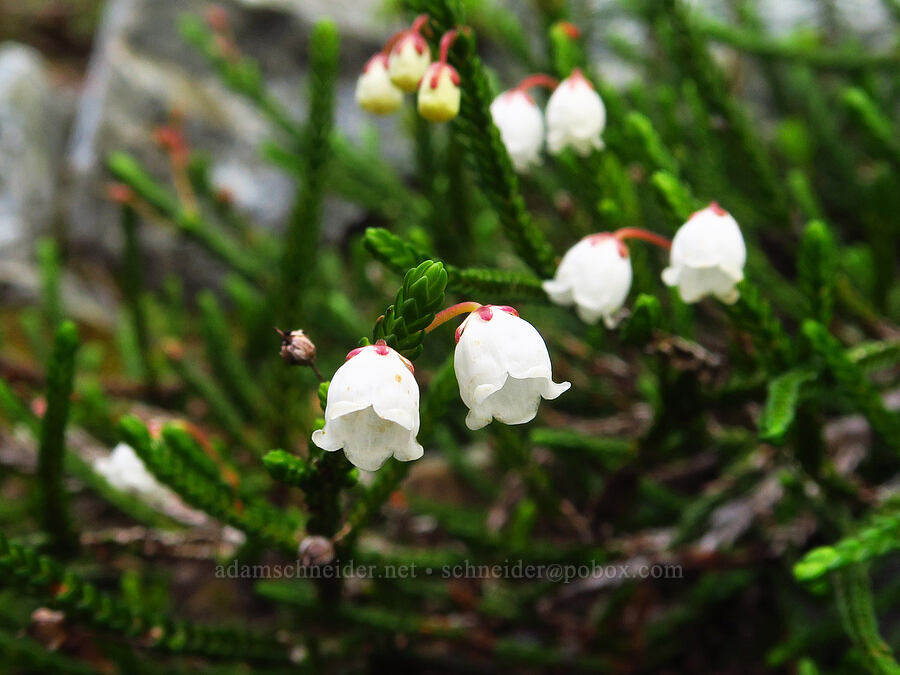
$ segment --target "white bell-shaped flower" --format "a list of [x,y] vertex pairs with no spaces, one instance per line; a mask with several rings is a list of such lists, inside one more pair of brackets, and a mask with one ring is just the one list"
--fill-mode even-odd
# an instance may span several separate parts
[[393,84],[388,74],[388,57],[380,53],[372,57],[366,64],[357,82],[355,93],[356,100],[360,107],[373,114],[388,114],[397,110],[403,102],[403,92]]
[[423,37],[414,30],[405,32],[392,46],[388,60],[388,70],[391,82],[402,91],[410,93],[416,91],[420,81],[431,61],[431,54],[427,43]]
[[679,228],[672,242],[669,266],[662,271],[662,279],[667,286],[678,287],[682,299],[688,303],[693,303],[708,295],[713,295],[728,304],[735,303],[740,296],[736,286],[744,277],[743,268],[746,261],[746,247],[738,224],[733,217],[715,202],[706,208],[695,213]]
[[429,67],[422,79],[419,87],[417,104],[419,113],[427,120],[431,122],[447,122],[458,115],[461,98],[460,79],[456,70],[446,63],[436,62]]
[[108,456],[98,457],[93,463],[94,470],[106,479],[111,486],[121,491],[146,497],[165,498],[169,493],[168,488],[160,484],[156,479],[147,469],[132,447],[124,443],[119,443]]
[[540,164],[539,154],[543,145],[544,127],[542,112],[528,93],[518,89],[512,89],[501,94],[491,103],[490,110],[494,123],[498,127],[503,142],[517,171],[526,172],[530,166]]
[[600,136],[605,126],[606,116],[604,104],[592,85],[582,74],[580,70],[575,70],[569,77],[561,82],[551,95],[546,108],[547,140],[549,152],[556,154],[571,146],[575,152],[586,157],[594,149],[601,149],[605,146]]
[[[208,515],[186,505],[179,496],[166,486],[157,481],[131,446],[125,443],[118,443],[108,455],[100,456],[93,460],[92,467],[96,473],[103,477],[111,487],[139,498],[144,503],[153,508],[182,523],[193,526],[200,526],[208,523],[210,519]],[[227,526],[222,532],[228,540],[241,546],[245,538],[243,534]]]
[[521,424],[535,418],[541,398],[553,400],[571,387],[569,382],[553,383],[549,352],[539,332],[529,323],[519,317],[512,307],[486,305],[468,315],[456,332],[457,343],[454,359],[454,367],[460,390],[460,396],[469,409],[466,424],[472,430],[482,428],[495,419],[506,424]]
[[584,321],[593,325],[602,317],[607,327],[614,328],[621,317],[621,309],[628,295],[632,281],[632,268],[628,250],[625,244],[609,233],[599,233],[584,238],[565,253],[553,279],[543,282],[543,288],[553,302],[562,305],[575,305],[577,314]]
[[374,345],[353,350],[348,354],[347,361],[337,370],[329,386],[325,415],[325,427],[312,433],[312,441],[319,447],[327,451],[343,450],[348,460],[357,467],[369,471],[377,470],[392,456],[401,461],[415,460],[423,456],[423,447],[415,440],[419,427],[419,390],[410,362],[380,341]]

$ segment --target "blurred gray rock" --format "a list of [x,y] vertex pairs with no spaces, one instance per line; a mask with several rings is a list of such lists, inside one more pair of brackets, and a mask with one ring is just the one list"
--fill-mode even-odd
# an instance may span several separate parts
[[[177,28],[179,17],[188,12],[202,15],[211,3],[195,0],[110,0],[96,42],[66,159],[70,190],[67,198],[68,236],[74,253],[114,263],[121,243],[116,208],[103,200],[103,187],[108,178],[103,167],[104,156],[121,149],[135,155],[154,176],[169,182],[166,156],[152,143],[151,130],[166,121],[173,107],[185,114],[185,133],[193,148],[206,152],[212,160],[212,175],[216,185],[230,189],[239,207],[264,226],[281,228],[292,204],[292,180],[259,158],[259,145],[263,140],[279,137],[254,107],[225,88],[193,47],[185,44]],[[271,92],[301,120],[305,113],[305,74],[307,42],[313,22],[328,15],[337,22],[341,38],[341,74],[337,108],[338,126],[351,137],[357,136],[364,123],[369,121],[351,100],[359,68],[390,32],[390,27],[376,23],[380,0],[230,0],[218,3],[228,11],[240,50],[258,61]],[[206,283],[217,275],[215,264],[197,264],[197,250],[162,227],[144,227],[141,233],[152,262],[151,274],[156,281],[169,273],[181,274],[190,282]],[[326,214],[325,230],[340,228],[358,215],[353,210],[328,208]]]
[[63,145],[64,125],[60,111],[56,104],[44,60],[38,52],[29,47],[14,43],[0,44],[0,260],[21,259],[29,254],[34,236],[49,231],[54,212],[54,199],[56,188],[56,169]]

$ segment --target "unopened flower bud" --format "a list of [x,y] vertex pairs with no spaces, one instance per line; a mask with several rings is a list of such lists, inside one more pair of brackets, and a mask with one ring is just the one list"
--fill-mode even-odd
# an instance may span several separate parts
[[411,93],[415,91],[431,60],[431,53],[425,40],[415,28],[403,33],[393,46],[388,57],[388,72],[391,82],[402,91]]
[[396,86],[392,82],[388,75],[388,57],[382,53],[378,53],[367,62],[357,82],[355,93],[357,103],[365,110],[374,114],[388,114],[397,110],[402,105],[403,92]]
[[419,86],[417,104],[419,113],[427,120],[431,122],[446,122],[456,117],[459,111],[461,98],[460,79],[456,70],[446,63],[436,62],[431,65],[425,73]]
[[334,547],[332,543],[328,538],[322,536],[315,535],[306,537],[301,541],[298,552],[301,563],[304,567],[324,566],[333,562],[335,555]]
[[297,330],[286,332],[276,328],[282,339],[280,354],[284,361],[289,365],[310,365],[316,360],[316,349],[315,345],[308,337],[303,330]]

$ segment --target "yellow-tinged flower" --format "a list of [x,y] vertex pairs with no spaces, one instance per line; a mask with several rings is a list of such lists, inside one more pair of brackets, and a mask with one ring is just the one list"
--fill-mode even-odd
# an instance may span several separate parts
[[391,50],[388,62],[388,72],[392,83],[404,92],[414,92],[431,61],[429,49],[424,39],[416,33],[409,32],[398,40]]
[[461,95],[459,75],[453,67],[441,62],[436,62],[429,67],[421,81],[418,93],[418,111],[427,120],[433,122],[446,122],[457,116],[460,106]]
[[388,41],[384,52],[388,54],[388,74],[392,83],[401,90],[408,93],[415,92],[423,75],[431,62],[431,54],[427,43],[420,32],[428,20],[428,15],[421,15],[416,18],[411,27],[397,34]]
[[397,110],[402,105],[403,92],[393,84],[388,75],[388,57],[382,53],[378,53],[367,62],[357,82],[355,94],[356,100],[360,107],[373,114],[388,114]]

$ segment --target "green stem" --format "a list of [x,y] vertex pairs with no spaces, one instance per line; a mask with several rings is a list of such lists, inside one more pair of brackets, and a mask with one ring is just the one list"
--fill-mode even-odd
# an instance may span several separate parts
[[78,333],[74,323],[67,321],[62,323],[57,331],[52,355],[47,374],[46,410],[41,427],[38,468],[42,499],[42,516],[44,528],[51,539],[53,550],[62,556],[72,554],[77,548],[77,538],[71,522],[68,507],[68,500],[63,483],[66,426],[68,422],[75,364],[75,356],[78,346]]

